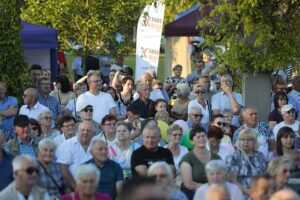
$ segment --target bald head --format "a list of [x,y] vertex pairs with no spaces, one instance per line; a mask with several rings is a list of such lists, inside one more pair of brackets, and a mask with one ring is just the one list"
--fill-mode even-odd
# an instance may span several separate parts
[[25,90],[23,96],[24,104],[29,106],[33,106],[37,103],[38,99],[38,90],[34,88],[29,88]]
[[151,74],[146,72],[147,73],[142,74],[141,78],[141,82],[147,83],[150,87],[152,86],[152,82],[153,78],[152,78]]

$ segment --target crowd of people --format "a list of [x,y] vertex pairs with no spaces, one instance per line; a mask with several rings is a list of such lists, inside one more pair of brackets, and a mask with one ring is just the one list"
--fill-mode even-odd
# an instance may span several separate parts
[[[272,98],[269,105],[272,110],[265,122],[259,120],[259,110],[250,105],[244,105],[242,95],[235,91],[232,76],[228,73],[218,74],[213,71],[213,63],[208,59],[209,53],[205,52],[206,60],[197,62],[195,70],[186,77],[181,77],[182,65],[173,66],[174,75],[166,78],[164,82],[159,81],[155,72],[151,70],[144,73],[138,81],[134,81],[133,72],[129,67],[118,66],[104,74],[99,70],[89,70],[87,74],[77,73],[74,84],[65,73],[60,75],[51,83],[49,70],[45,70],[39,65],[33,65],[30,69],[31,80],[27,83],[22,96],[23,102],[18,102],[16,97],[7,95],[7,85],[0,81],[0,200],[46,200],[50,199],[75,200],[196,200],[282,200],[286,199],[300,200],[300,123],[298,119],[300,106],[300,75],[292,77],[292,89],[289,93],[285,80],[277,77],[273,84]],[[79,65],[80,59],[74,59],[74,65]]]

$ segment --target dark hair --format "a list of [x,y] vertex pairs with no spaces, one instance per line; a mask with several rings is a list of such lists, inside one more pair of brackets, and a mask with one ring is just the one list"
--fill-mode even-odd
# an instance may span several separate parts
[[272,180],[273,179],[271,175],[267,173],[264,173],[260,174],[252,178],[251,184],[251,188],[256,188],[257,184],[260,179]]
[[173,71],[177,70],[178,69],[182,70],[183,66],[182,68],[182,65],[178,64],[174,66],[172,70]]
[[282,92],[277,92],[274,97],[273,103],[274,101],[274,106],[275,108],[279,108],[278,100],[281,98],[285,98],[288,102],[288,95],[287,97],[286,93]]
[[125,76],[121,81],[121,82],[122,85],[127,84],[125,83],[129,80],[131,80],[134,86],[134,81],[131,77],[127,76]]
[[31,64],[30,71],[35,70],[41,70],[42,72],[42,68],[43,69],[41,65],[37,64],[33,64],[32,66]]
[[126,67],[123,69],[125,73],[129,76],[133,76],[133,72],[132,68],[128,67]]
[[140,109],[136,106],[135,106],[132,104],[130,104],[127,108],[127,112],[130,112],[137,115],[138,114],[140,114]]
[[224,134],[221,128],[214,126],[210,126],[207,132],[207,138],[211,138],[222,139],[224,135]]
[[163,99],[157,99],[154,104],[154,108],[155,107],[160,103],[163,102],[167,104],[167,102]]
[[148,117],[150,118],[147,118],[141,122],[141,131],[143,131],[143,130],[147,125],[149,122],[154,121],[155,121],[156,125],[157,123],[157,122],[154,118]]
[[71,91],[70,83],[68,77],[65,75],[60,75],[62,76],[58,76],[55,80],[55,83],[60,83],[61,85],[61,91],[62,93],[66,93],[70,91]]
[[211,120],[212,124],[217,118],[225,118],[224,115],[220,114],[216,114],[214,115],[213,115]]
[[189,139],[192,141],[194,137],[194,135],[195,137],[197,133],[201,133],[202,132],[206,134],[206,133],[205,129],[200,126],[195,126],[197,127],[192,128],[190,131]]
[[117,121],[116,127],[120,126],[124,126],[129,130],[127,131],[131,132],[132,128],[131,124],[123,121],[119,121],[118,123]]
[[40,85],[42,81],[51,81],[47,78],[45,77],[41,77],[43,78],[38,79],[38,85]]
[[38,135],[36,136],[41,136],[42,132],[42,131],[41,127],[39,123],[36,119],[32,118],[30,118],[29,121],[30,121],[30,125],[36,126],[38,131]]
[[109,114],[107,115],[106,115],[102,118],[101,125],[103,125],[107,122],[105,121],[111,121],[115,120],[116,122],[116,117],[114,115],[110,114]]
[[76,120],[73,116],[69,115],[65,115],[59,119],[58,122],[58,127],[59,129],[63,127],[63,125],[65,122],[74,121],[76,124]]
[[109,74],[111,72],[115,72],[116,74],[117,70],[115,69],[110,69]]
[[103,88],[103,92],[108,92],[106,91],[113,90],[115,94],[114,100],[116,100],[114,101],[118,100],[118,97],[116,89],[110,86],[107,86]]
[[[279,156],[283,155],[282,145],[281,140],[282,137],[286,138],[287,137],[290,135],[293,135],[291,136],[295,137],[295,133],[294,133],[293,129],[292,129],[289,127],[285,126],[285,127],[280,128],[277,134],[276,143],[276,152],[278,155]],[[294,149],[294,145],[293,143],[292,149]]]

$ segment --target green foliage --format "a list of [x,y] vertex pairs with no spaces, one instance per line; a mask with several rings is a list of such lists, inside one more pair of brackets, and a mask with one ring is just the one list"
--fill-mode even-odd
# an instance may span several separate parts
[[208,45],[226,45],[228,48],[226,52],[217,54],[224,66],[229,66],[230,71],[253,72],[265,72],[272,71],[277,68],[281,67],[285,68],[289,64],[295,65],[299,64],[300,58],[300,1],[292,0],[234,0],[230,1],[226,0],[220,0],[218,4],[215,4],[210,1],[202,2],[207,6],[213,6],[214,8],[210,15],[204,18],[199,21],[199,28]]
[[22,87],[23,83],[27,81],[27,76],[28,68],[23,58],[23,50],[19,33],[22,29],[20,14],[22,12],[20,11],[23,1],[19,0],[1,0],[0,3],[0,59],[0,81],[4,82],[8,87],[8,95],[21,96],[22,91]]

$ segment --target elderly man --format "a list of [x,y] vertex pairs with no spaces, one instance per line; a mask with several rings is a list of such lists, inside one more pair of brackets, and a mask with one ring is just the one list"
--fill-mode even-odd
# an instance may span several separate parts
[[101,175],[100,180],[97,191],[100,192],[109,194],[113,199],[115,199],[119,193],[124,179],[121,167],[118,163],[108,158],[108,149],[105,141],[104,141],[100,139],[95,139],[94,141],[93,139],[91,146],[91,150],[90,150],[93,157],[92,159],[87,162],[87,163],[91,163],[95,165],[99,170]]
[[46,190],[39,187],[35,185],[38,177],[39,171],[38,165],[35,159],[28,155],[21,155],[14,158],[12,163],[13,167],[13,175],[15,180],[3,190],[1,191],[0,196],[0,200],[19,200],[23,199],[34,200],[51,200]]
[[100,123],[103,117],[108,114],[112,114],[115,115],[116,111],[116,105],[114,101],[111,96],[107,93],[101,91],[102,87],[102,83],[103,81],[101,73],[98,71],[90,70],[87,74],[87,83],[89,87],[89,91],[88,91],[84,93],[79,96],[76,105],[76,110],[79,110],[81,104],[92,105],[94,110],[93,115],[93,120],[97,122],[98,123]]
[[38,102],[38,90],[34,88],[29,88],[25,90],[23,96],[24,105],[20,108],[19,114],[26,115],[30,118],[32,118],[38,120],[38,116],[43,112],[46,111],[50,111],[49,108],[43,105]]
[[66,115],[62,117],[59,122],[59,126],[62,133],[54,138],[53,140],[57,147],[58,148],[62,143],[68,139],[69,139],[75,136],[76,132],[76,121],[74,117],[67,115]]
[[271,195],[274,193],[275,189],[275,183],[272,177],[268,174],[262,174],[253,178],[251,183],[251,187],[249,190],[249,195],[251,199],[252,200],[263,200],[270,199]]
[[[4,189],[7,185],[13,181],[12,170],[12,161],[14,157],[12,154],[8,153],[3,149],[3,145],[5,144],[6,135],[5,135],[4,131],[0,130],[0,148],[1,146],[0,153],[0,172],[3,172],[1,173],[0,186],[0,191]],[[6,173],[3,173],[4,172]]]
[[74,178],[73,178],[77,166],[91,159],[92,157],[88,149],[90,145],[90,143],[92,139],[95,135],[95,129],[91,122],[87,121],[83,121],[79,126],[77,136],[75,136],[63,142],[57,150],[56,155],[57,159],[57,163],[60,163],[64,176],[71,187],[74,189],[76,188],[76,184]]
[[58,118],[62,113],[59,102],[56,99],[56,98],[50,95],[50,80],[46,78],[42,78],[38,80],[38,85],[39,95],[38,99],[41,104],[49,108],[49,109],[52,113],[52,114],[54,122],[55,124]]
[[141,176],[146,176],[148,167],[153,163],[159,161],[164,161],[171,166],[172,169],[174,173],[176,171],[175,170],[173,158],[172,154],[169,149],[163,148],[158,146],[159,142],[160,142],[161,134],[160,129],[156,126],[146,126],[142,132],[144,144],[139,148],[134,151],[133,151],[131,159],[131,165],[132,173],[134,177]]
[[275,145],[274,134],[271,128],[264,122],[258,122],[258,112],[256,108],[252,107],[246,107],[242,109],[242,115],[244,122],[244,123],[241,127],[236,130],[233,136],[233,144],[237,146],[237,140],[240,132],[244,129],[250,128],[256,131],[258,140],[258,151],[262,152],[267,160],[269,152],[270,151],[274,151],[275,149]]
[[148,84],[144,82],[139,82],[137,85],[137,91],[139,95],[139,98],[133,102],[132,101],[131,105],[136,107],[139,108],[140,112],[140,117],[145,118],[150,117],[154,117],[154,102],[149,98],[151,89],[149,85],[150,84]]
[[294,132],[296,137],[295,138],[295,147],[296,149],[300,148],[300,144],[299,129],[300,123],[297,119],[296,121],[295,118],[296,110],[292,104],[289,104],[285,105],[281,108],[281,112],[284,120],[278,124],[274,126],[273,130],[275,138],[276,139],[279,129],[286,126],[291,128]]
[[188,114],[188,120],[186,121],[189,129],[190,129],[197,126],[202,126],[201,122],[203,117],[202,110],[198,107],[192,106],[194,107],[190,107]]
[[84,101],[80,103],[77,108],[78,110],[77,115],[79,116],[80,120],[81,121],[77,122],[77,127],[83,121],[90,121],[93,125],[95,128],[96,133],[99,133],[101,129],[100,124],[101,121],[99,122],[94,121],[93,118],[94,109],[92,105],[88,102]]
[[0,129],[2,129],[9,133],[9,136],[12,137],[14,136],[13,129],[13,123],[14,117],[17,113],[18,109],[18,103],[16,98],[11,96],[6,96],[6,93],[7,89],[4,83],[2,82],[0,82]]
[[190,85],[194,83],[196,79],[198,79],[201,74],[201,73],[205,66],[205,64],[203,60],[200,60],[197,64],[196,62],[195,68],[193,72],[187,75],[186,79],[187,81]]
[[7,147],[10,153],[14,155],[19,155],[28,154],[32,156],[32,157],[36,157],[38,152],[38,143],[40,140],[40,138],[31,135],[29,126],[30,122],[29,118],[25,115],[17,115],[14,120],[14,129],[16,133],[17,137],[7,142]]
[[212,96],[212,100],[211,105],[212,103],[212,109],[214,114],[218,114],[222,113],[225,109],[229,109],[233,112],[232,124],[238,127],[239,127],[239,124],[238,117],[241,107],[243,106],[242,97],[240,93],[233,92],[232,89],[233,83],[231,75],[227,74],[223,74],[221,77],[221,87],[222,91]]

